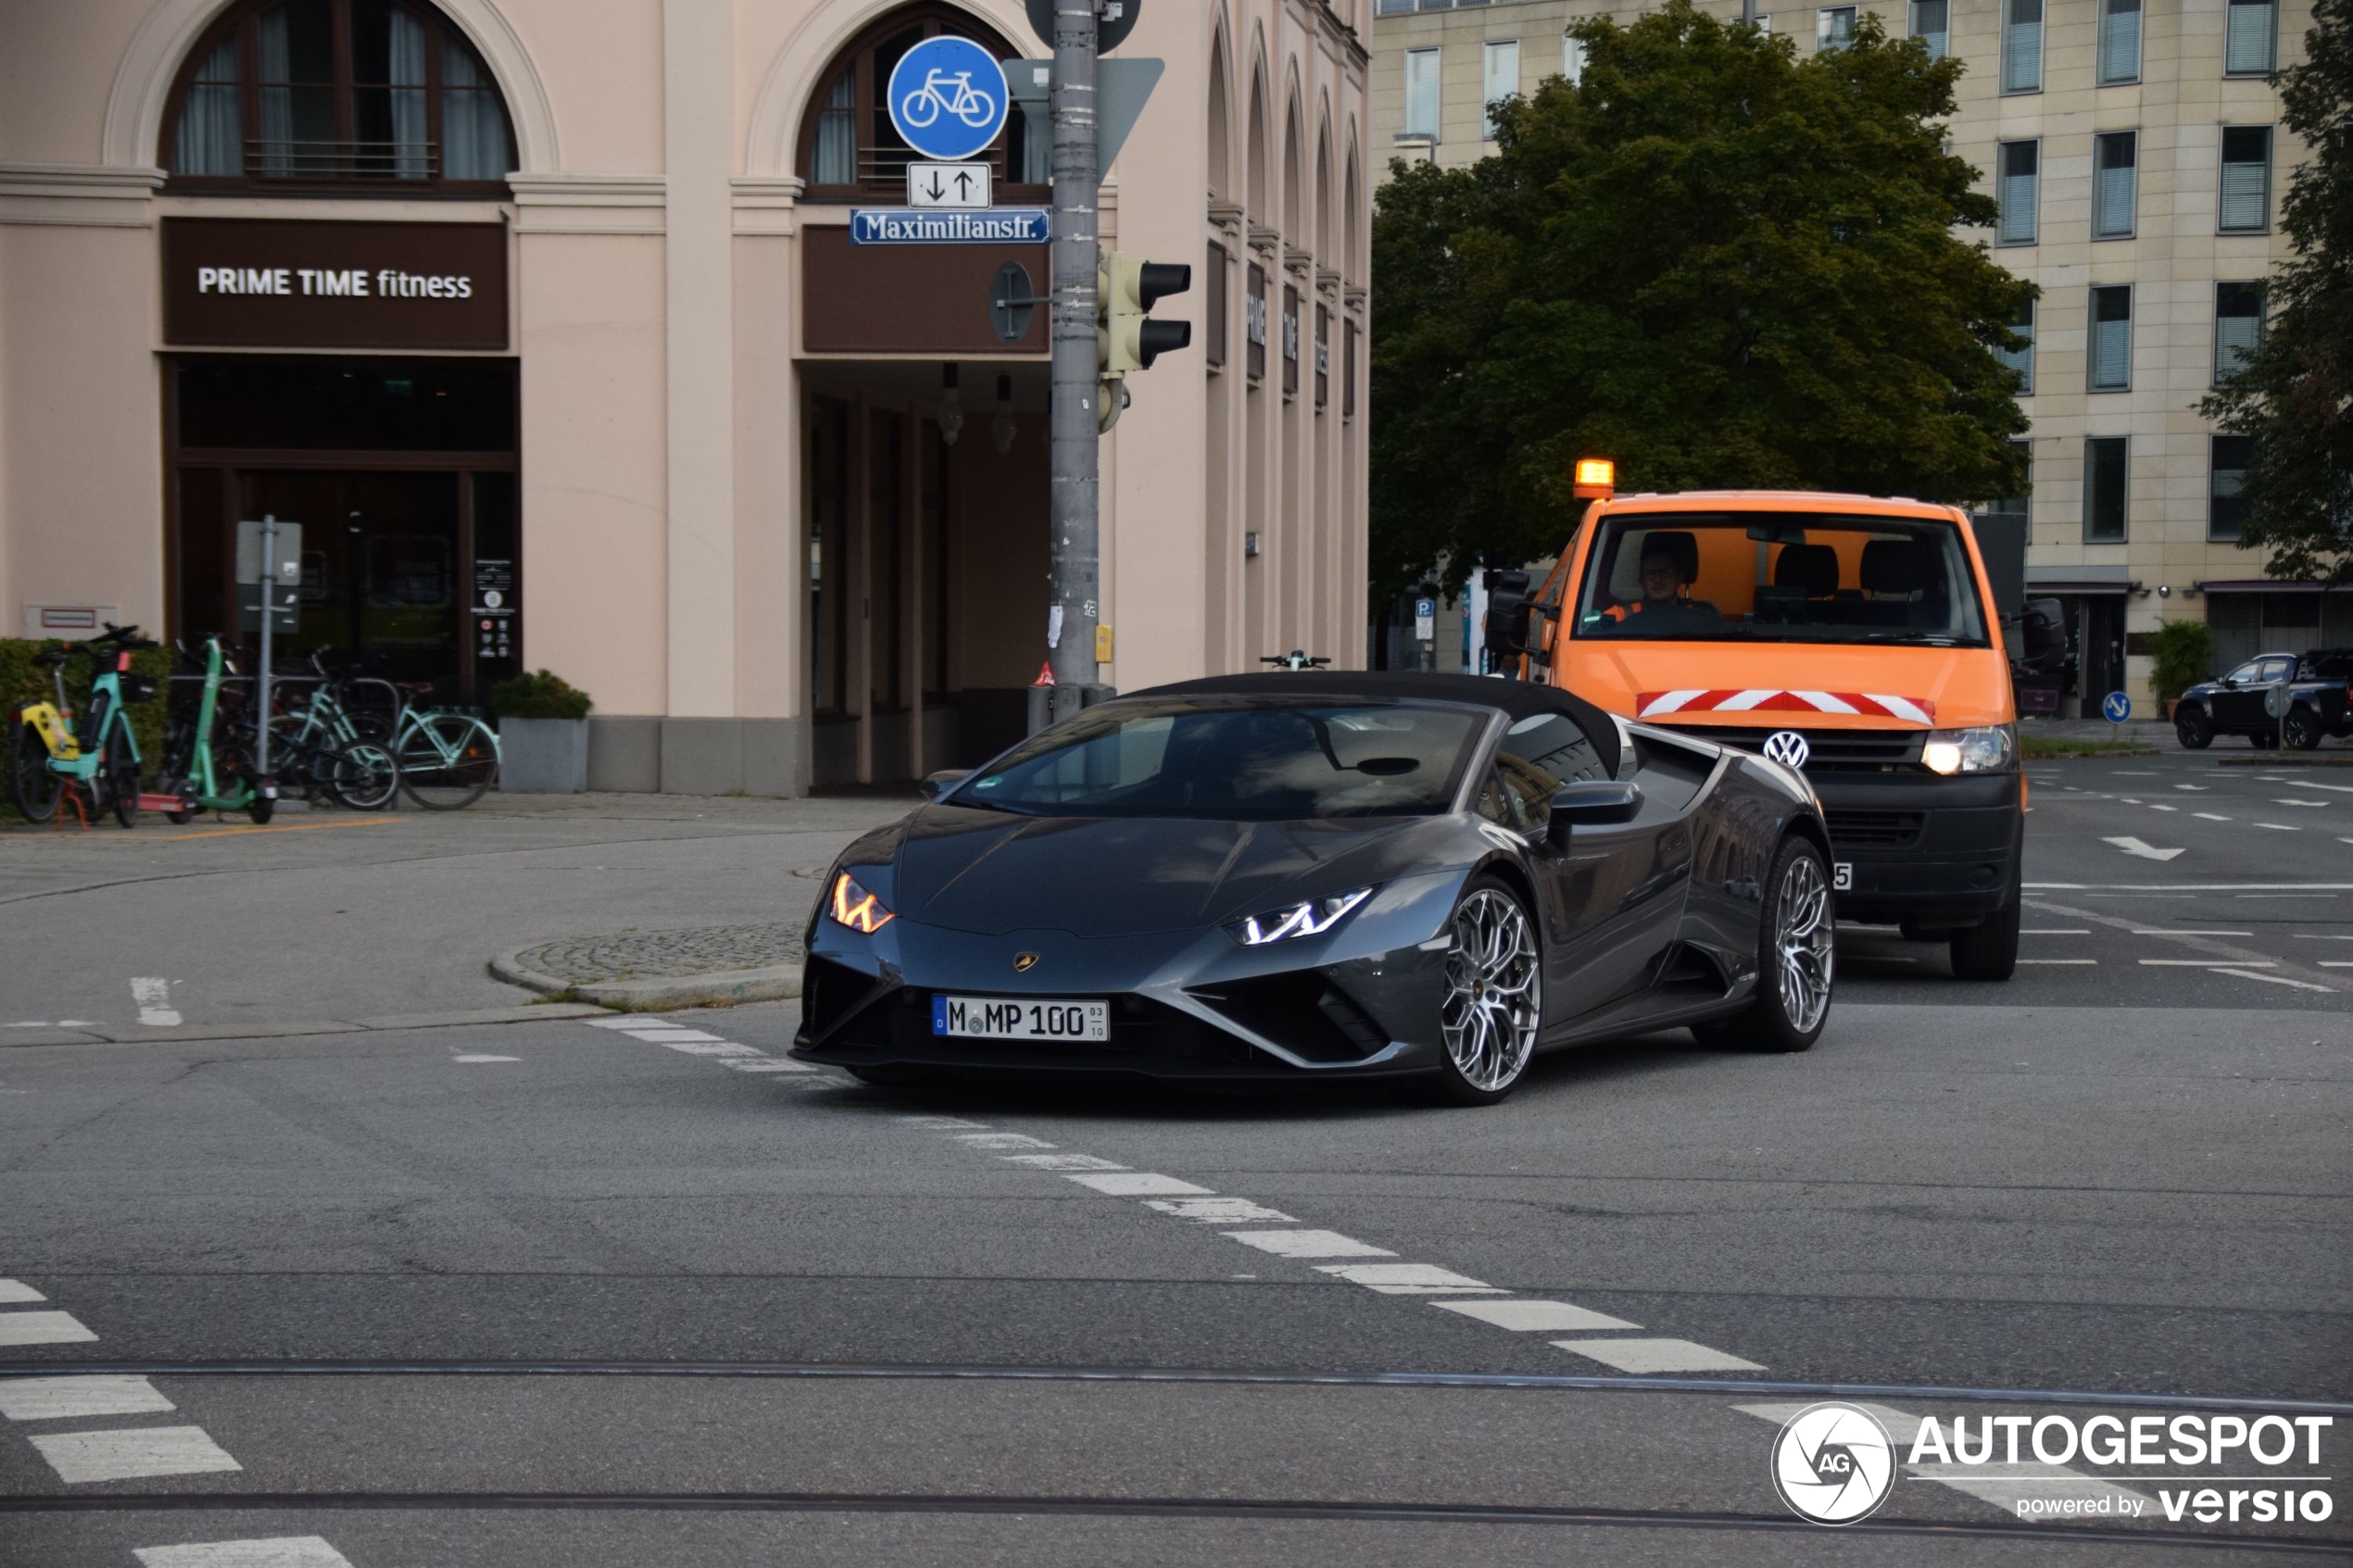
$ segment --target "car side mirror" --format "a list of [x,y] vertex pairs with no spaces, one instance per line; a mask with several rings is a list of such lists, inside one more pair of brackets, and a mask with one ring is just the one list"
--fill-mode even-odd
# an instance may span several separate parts
[[1629,782],[1598,780],[1565,784],[1551,797],[1548,809],[1548,836],[1555,847],[1564,847],[1574,828],[1618,824],[1632,821],[1640,813],[1643,797],[1639,786]]
[[1530,576],[1524,571],[1487,571],[1481,583],[1489,597],[1483,625],[1483,644],[1488,651],[1502,658],[1516,658],[1528,651],[1531,618]]
[[2063,604],[2056,599],[2037,599],[2024,605],[2020,619],[2023,661],[2028,670],[2039,672],[2053,669],[2064,662],[2067,647]]
[[944,770],[928,774],[921,783],[921,790],[926,801],[937,801],[971,776],[971,770]]

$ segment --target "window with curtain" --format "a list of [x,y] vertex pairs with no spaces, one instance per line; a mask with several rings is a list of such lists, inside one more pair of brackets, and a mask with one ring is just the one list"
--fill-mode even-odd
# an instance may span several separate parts
[[2267,75],[2274,69],[2277,9],[2273,0],[2230,0],[2226,7],[2225,51],[2225,72],[2229,75]]
[[2140,78],[2143,0],[2102,0],[2098,45],[2098,80],[2101,86],[2134,82]]
[[1997,219],[1997,243],[2006,245],[2036,244],[2038,233],[2039,169],[2039,143],[2034,140],[2001,143],[1998,149]]
[[2086,543],[2121,543],[2127,538],[2128,510],[2129,437],[2088,437],[2085,442],[2082,536]]
[[1407,136],[1436,140],[1439,132],[1441,50],[1434,48],[1408,50],[1404,56],[1403,114],[1403,133]]
[[2044,0],[2005,0],[2001,67],[2001,91],[2006,94],[2040,92],[2042,86]]
[[1932,59],[1943,59],[1949,51],[1949,0],[1912,0],[1909,34],[1927,43]]
[[2011,330],[2027,340],[2025,346],[2016,350],[1997,349],[1997,356],[2005,366],[2018,374],[2022,379],[2018,395],[2031,395],[2033,391],[2033,367],[2035,326],[2035,301],[2029,300],[2011,324]]
[[1483,104],[1482,139],[1492,141],[1496,133],[1494,112],[1500,102],[1519,92],[1519,44],[1516,41],[1490,41],[1483,46]]
[[2208,539],[2217,542],[2235,542],[2242,537],[2247,509],[2243,495],[2245,474],[2253,456],[2253,438],[2246,435],[2216,434],[2210,437],[2209,466]]
[[2132,289],[2130,285],[2095,287],[2091,291],[2091,320],[2088,382],[2092,391],[2120,391],[2129,389],[2132,365]]
[[2224,232],[2260,232],[2269,227],[2269,199],[2272,130],[2267,126],[2224,127],[2221,132],[2221,160],[2219,203],[2219,229]]
[[1562,75],[1571,86],[1580,85],[1588,56],[1587,44],[1573,36],[1563,35]]
[[193,51],[167,112],[166,161],[174,190],[250,190],[259,187],[373,187],[409,194],[421,188],[499,194],[515,163],[510,121],[493,77],[469,43],[439,11],[410,0],[250,0],[224,13]]
[[2265,283],[2259,282],[2220,282],[2216,285],[2212,379],[2218,384],[2238,370],[2262,344],[2266,323]]
[[2129,238],[2133,234],[2135,223],[2137,132],[2107,133],[2095,137],[2095,180],[2094,211],[2094,239]]
[[1856,6],[1819,8],[1817,14],[1817,50],[1821,51],[1843,48],[1852,43],[1856,14]]
[[[892,69],[910,49],[943,33],[968,38],[1005,62],[1014,60],[1019,52],[964,8],[938,0],[918,0],[884,14],[865,27],[818,72],[801,117],[794,164],[814,201],[904,201],[905,169],[915,155],[895,130],[885,100]],[[1001,198],[1030,206],[1047,200],[1051,184],[1051,131],[1023,110],[1017,98],[997,140],[974,157],[989,165]]]

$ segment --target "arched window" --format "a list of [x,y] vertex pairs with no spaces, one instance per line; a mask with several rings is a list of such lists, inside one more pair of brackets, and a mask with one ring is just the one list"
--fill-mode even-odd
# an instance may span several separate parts
[[[807,186],[806,198],[821,202],[904,198],[906,167],[916,156],[896,131],[883,96],[891,72],[906,51],[928,38],[946,33],[970,38],[1004,61],[1017,57],[1013,47],[967,13],[944,4],[926,3],[902,6],[867,28],[834,57],[822,73],[800,128],[795,167]],[[1051,132],[1042,116],[1034,123],[1016,101],[997,141],[975,158],[992,165],[1000,200],[1041,202],[1049,198],[1051,179]]]
[[250,0],[226,12],[192,50],[168,107],[159,160],[170,172],[170,188],[187,191],[334,187],[395,193],[501,194],[513,165],[513,140],[504,104],[486,67],[460,33],[429,6],[398,0]]

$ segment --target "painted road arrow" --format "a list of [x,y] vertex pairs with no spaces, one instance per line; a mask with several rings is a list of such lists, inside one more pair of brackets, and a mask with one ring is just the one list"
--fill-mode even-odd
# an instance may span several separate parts
[[2129,855],[2158,861],[2169,861],[2185,851],[2182,848],[2157,848],[2135,837],[2126,836],[2104,837],[2103,842],[2108,843]]

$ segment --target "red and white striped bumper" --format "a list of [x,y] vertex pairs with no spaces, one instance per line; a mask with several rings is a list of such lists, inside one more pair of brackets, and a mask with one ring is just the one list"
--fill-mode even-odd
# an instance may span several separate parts
[[1927,699],[1877,694],[1748,689],[1744,690],[1683,690],[1638,694],[1638,719],[1645,721],[1694,713],[1809,713],[1886,718],[1924,726],[1933,725],[1934,703]]

